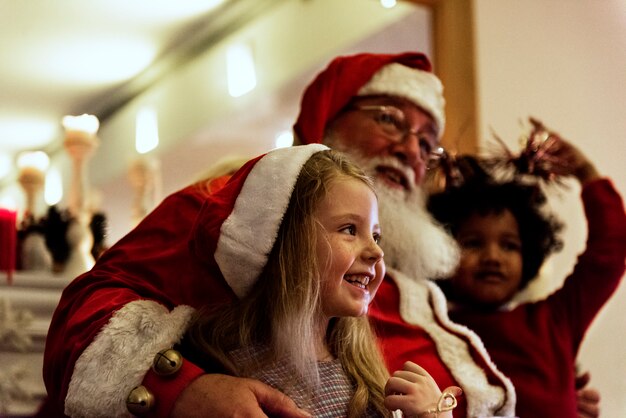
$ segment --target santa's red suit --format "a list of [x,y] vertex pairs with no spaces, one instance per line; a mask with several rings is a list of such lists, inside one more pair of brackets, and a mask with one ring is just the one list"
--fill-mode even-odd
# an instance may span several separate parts
[[[168,197],[132,231],[104,254],[93,269],[79,277],[65,289],[50,326],[44,360],[44,378],[49,397],[39,416],[51,417],[63,415],[101,417],[129,415],[124,404],[130,391],[141,382],[155,394],[156,406],[152,412],[153,416],[168,416],[178,395],[202,371],[189,361],[183,362],[182,369],[173,377],[163,379],[149,370],[155,353],[178,343],[194,310],[206,304],[221,303],[235,297],[206,250],[202,238],[192,237],[197,215],[207,196],[204,187],[190,186]],[[510,381],[499,372],[489,358],[477,336],[465,327],[452,323],[447,316],[445,299],[437,287],[422,278],[392,270],[378,292],[370,314],[378,331],[388,364],[392,370],[409,360],[424,366],[442,388],[454,385],[463,387],[462,407],[454,409],[454,417],[514,416],[515,394]],[[363,54],[337,58],[317,77],[304,94],[301,112],[294,129],[302,142],[321,142],[325,125],[361,91],[365,94],[388,94],[405,97],[428,111],[439,124],[443,124],[443,101],[433,84],[429,61],[423,54],[407,53],[394,55]],[[384,80],[374,84],[369,83],[373,76],[390,63],[398,63],[415,70],[419,77],[408,83]],[[422,92],[418,87],[423,83],[426,87]]]

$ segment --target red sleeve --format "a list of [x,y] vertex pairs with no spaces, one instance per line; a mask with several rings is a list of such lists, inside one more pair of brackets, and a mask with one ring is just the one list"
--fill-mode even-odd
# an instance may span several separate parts
[[607,178],[588,183],[582,190],[582,199],[588,226],[588,235],[585,250],[578,258],[575,268],[565,281],[563,287],[548,299],[553,311],[553,315],[564,315],[572,331],[573,352],[576,352],[585,333],[598,312],[616,290],[624,274],[626,254],[626,215],[621,197]]
[[[232,293],[219,274],[191,254],[188,243],[190,231],[206,196],[198,187],[191,186],[168,197],[132,231],[101,256],[92,270],[80,276],[65,289],[51,322],[46,343],[43,373],[49,400],[59,412],[63,410],[71,379],[79,380],[84,377],[76,366],[77,361],[88,347],[91,356],[110,351],[112,359],[103,356],[109,367],[122,367],[115,363],[122,356],[122,364],[133,364],[139,362],[145,373],[156,351],[134,358],[138,353],[125,353],[122,348],[137,335],[147,335],[152,345],[158,337],[159,330],[150,329],[148,334],[142,327],[146,327],[145,318],[149,319],[155,306],[161,306],[167,322],[167,312],[180,305],[187,305],[195,309],[206,303],[223,301],[232,298]],[[124,313],[120,317],[128,328],[122,332],[112,326],[115,312]],[[111,347],[93,347],[96,336],[109,343]],[[155,301],[146,312],[137,301]],[[184,330],[178,330],[180,335],[169,335],[169,339],[180,337]],[[176,320],[180,322],[185,319],[179,314]],[[132,326],[138,328],[133,336]],[[178,385],[179,391],[186,386]],[[131,316],[138,312],[136,319]]]
[[146,416],[152,418],[165,418],[169,417],[174,405],[180,394],[192,381],[204,373],[203,370],[188,361],[184,361],[180,370],[172,377],[167,376],[163,377],[158,375],[151,370],[149,370],[144,379],[143,384],[147,389],[153,393],[156,403],[152,413]]

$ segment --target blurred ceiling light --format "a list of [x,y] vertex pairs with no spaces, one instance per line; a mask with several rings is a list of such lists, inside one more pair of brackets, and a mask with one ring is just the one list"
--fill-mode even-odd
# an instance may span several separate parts
[[155,110],[150,108],[143,108],[137,113],[136,120],[136,130],[135,147],[138,153],[144,154],[156,148],[159,143],[158,120],[157,114]]
[[60,171],[55,167],[51,167],[46,176],[44,194],[44,199],[47,205],[51,206],[58,204],[61,200],[63,196],[63,186],[62,177]]
[[248,45],[242,44],[236,44],[229,47],[227,54],[227,73],[229,94],[233,97],[239,97],[249,92],[255,88],[257,83],[254,62],[251,49]]
[[386,8],[392,8],[396,6],[397,2],[396,0],[380,0],[381,5]]
[[289,130],[290,131],[284,131],[279,133],[275,138],[275,144],[276,148],[283,148],[291,146],[293,144],[294,140],[293,132]]
[[52,119],[24,117],[19,115],[9,117],[0,119],[0,147],[4,150],[8,151],[13,150],[33,149],[45,147],[56,138],[58,127],[58,122]]
[[41,151],[27,151],[19,154],[17,161],[17,167],[21,169],[28,168],[32,168],[36,169],[42,173],[46,171],[49,165],[49,157],[45,152]]
[[145,69],[155,58],[157,53],[157,47],[154,42],[147,40],[122,38],[118,39],[102,38],[77,39],[75,36],[46,41],[42,41],[39,45],[31,47],[28,52],[31,62],[43,64],[33,66],[39,70],[45,63],[46,75],[51,82],[60,82],[70,85],[79,85],[84,83],[97,84],[108,84],[126,80],[135,76]]

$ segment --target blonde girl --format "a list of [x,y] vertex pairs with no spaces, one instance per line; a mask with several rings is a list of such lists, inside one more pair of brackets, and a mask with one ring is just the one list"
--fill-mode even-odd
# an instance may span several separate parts
[[[427,372],[411,362],[390,379],[366,316],[368,306],[384,277],[377,200],[368,177],[340,154],[320,144],[276,150],[251,161],[238,171],[224,188],[214,194],[203,209],[195,229],[193,241],[197,247],[206,249],[209,242],[213,242],[215,264],[237,297],[234,301],[202,310],[191,325],[181,349],[185,356],[208,371],[258,379],[282,391],[314,416],[343,417],[391,416],[394,409],[401,409],[410,417],[436,410],[442,393]],[[452,406],[454,396],[448,395],[438,410]],[[448,411],[439,417],[453,416]]]

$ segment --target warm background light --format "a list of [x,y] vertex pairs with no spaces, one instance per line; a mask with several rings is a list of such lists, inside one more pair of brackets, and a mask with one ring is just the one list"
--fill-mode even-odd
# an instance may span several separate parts
[[27,168],[33,168],[38,170],[42,172],[46,171],[49,165],[49,157],[45,152],[41,151],[34,151],[32,152],[23,152],[18,156],[17,163],[18,168],[22,169]]
[[104,86],[130,78],[137,75],[143,70],[156,58],[157,46],[148,40],[135,39],[133,40],[92,37],[88,39],[69,38],[63,39],[58,38],[48,40],[42,39],[37,47],[33,47],[28,51],[31,62],[41,61],[46,63],[46,70],[50,78],[69,87],[77,85],[97,83]]
[[27,149],[35,149],[42,148],[48,144],[58,135],[58,119],[47,117],[46,115],[26,116],[19,112],[13,112],[9,115],[5,116],[0,115],[0,149],[11,152],[15,155],[17,151]]
[[276,148],[282,148],[291,146],[293,144],[294,140],[293,132],[291,131],[284,131],[275,136],[277,137],[275,139],[275,144]]
[[0,179],[4,178],[11,170],[12,166],[11,162],[11,158],[8,154],[4,153],[0,153]]
[[233,97],[239,97],[249,92],[255,88],[257,83],[254,62],[251,49],[248,45],[242,44],[237,44],[230,47],[227,52],[227,73],[229,94]]
[[68,115],[62,118],[62,123],[64,127],[67,131],[75,131],[82,132],[94,135],[98,131],[99,127],[99,123],[98,118],[92,115],[84,114],[79,116],[74,116]]
[[61,172],[55,167],[51,167],[48,171],[46,175],[45,187],[44,192],[44,199],[47,205],[51,206],[58,204],[62,200],[63,196],[63,185]]
[[8,209],[9,210],[16,211],[18,210],[18,206],[17,201],[14,196],[7,194],[0,196],[0,208]]
[[136,118],[136,131],[135,146],[137,153],[144,154],[156,148],[159,144],[158,121],[157,113],[154,109],[144,108],[139,111]]

